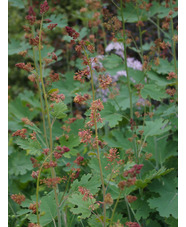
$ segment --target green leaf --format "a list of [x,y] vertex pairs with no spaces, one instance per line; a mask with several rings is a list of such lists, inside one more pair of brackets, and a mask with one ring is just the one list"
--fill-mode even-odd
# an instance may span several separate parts
[[60,138],[60,142],[61,146],[66,146],[70,148],[72,148],[77,147],[80,143],[79,137],[76,136],[71,134],[71,136],[70,134],[68,139],[67,140],[65,136],[63,136]]
[[102,227],[103,226],[101,222],[102,218],[98,216],[93,215],[88,219],[88,223],[90,227]]
[[149,219],[147,219],[146,222],[146,226],[149,227],[161,227],[161,225],[157,222],[159,221],[154,220],[156,221]]
[[156,100],[161,101],[161,99],[163,99],[169,96],[166,94],[164,89],[161,90],[161,89],[154,84],[145,84],[143,89],[141,90],[141,94],[142,98],[146,99],[149,95],[152,99]]
[[57,15],[53,14],[50,16],[46,18],[52,21],[49,23],[44,23],[43,26],[44,28],[48,28],[46,27],[50,24],[57,24],[57,27],[55,28],[65,28],[63,27],[67,26],[67,19],[63,16],[65,15],[59,14]]
[[153,121],[145,121],[146,126],[142,127],[144,126],[139,126],[138,129],[140,130],[144,130],[144,134],[146,137],[150,136],[154,136],[163,134],[171,129],[171,126],[168,126],[169,122],[169,120],[165,120],[161,118],[160,118],[158,119],[157,119]]
[[106,136],[103,137],[104,141],[107,142],[108,146],[111,147],[122,148],[126,150],[130,148],[131,148],[131,143],[123,133],[120,133],[122,132],[118,130],[115,130],[111,131],[110,135]]
[[123,120],[122,119],[122,115],[118,113],[117,112],[115,108],[112,104],[108,102],[109,103],[104,104],[104,108],[101,113],[101,117],[103,118],[103,122],[105,123],[108,122],[108,123],[111,128],[116,126],[117,124],[118,126],[119,121]]
[[45,226],[54,220],[57,214],[56,202],[55,200],[54,193],[51,193],[46,196],[42,197],[41,202],[40,208],[40,212],[44,214],[44,215],[40,217],[40,221],[42,226]]
[[153,81],[154,81],[155,84],[159,87],[159,86],[161,87],[165,87],[172,83],[173,82],[168,81],[163,75],[158,75],[156,72],[152,71],[148,71],[147,74],[149,78]]
[[167,217],[167,218],[171,215],[175,218],[177,219],[178,217],[178,199],[177,182],[175,178],[171,178],[173,177],[170,175],[163,179],[163,182],[158,181],[154,182],[149,187],[150,190],[154,192],[159,193],[160,196],[156,198],[150,198],[148,201],[150,207],[154,209],[155,207],[162,217]]
[[178,219],[173,218],[175,217],[170,216],[168,219],[167,217],[165,221],[169,226],[170,227],[178,227]]
[[75,180],[71,186],[71,192],[73,192],[78,191],[78,187],[81,186],[86,187],[90,192],[91,193],[94,195],[100,190],[101,183],[100,178],[98,175],[93,175],[92,177],[92,174],[82,175],[80,182],[78,179]]
[[[138,13],[137,15],[136,9],[133,4],[134,3],[127,3],[123,9],[123,15],[125,22],[130,23],[134,23],[138,22],[138,20],[142,21],[147,20],[147,16],[145,10],[142,10],[138,8],[139,18],[138,17]],[[121,15],[120,10],[118,10],[118,15],[119,15]],[[122,20],[121,17],[122,16],[119,16],[119,19]]]
[[9,110],[9,116],[13,116],[17,118],[17,120],[19,120],[20,122],[21,118],[29,117],[27,118],[31,120],[39,113],[39,111],[34,109],[35,110],[31,111],[29,109],[19,97],[17,97],[17,98],[13,100],[15,101],[10,102],[8,106]]
[[155,169],[149,172],[144,178],[145,179],[138,179],[135,184],[138,188],[142,188],[142,189],[146,187],[153,179],[159,178],[159,177],[167,174],[173,170],[173,168],[171,169],[167,169],[163,167],[157,171]]
[[11,43],[8,44],[8,55],[12,55],[17,54],[22,51],[24,51],[30,48],[30,45],[27,43],[25,41],[20,43],[21,42],[15,39],[11,39]]
[[8,3],[9,1],[11,5],[15,7],[18,7],[20,9],[24,9],[25,7],[25,1],[23,0],[8,0]]
[[9,158],[9,174],[12,175],[18,176],[19,175],[23,175],[27,173],[27,171],[29,171],[33,169],[32,164],[29,157],[24,154],[26,153],[14,152],[14,154],[13,152]]
[[19,94],[18,96],[22,102],[25,102],[26,104],[30,104],[31,106],[35,108],[39,108],[40,110],[41,106],[37,96],[35,96],[35,95],[32,91],[28,90],[24,90],[24,92]]
[[137,210],[135,212],[135,216],[139,221],[142,217],[144,219],[148,218],[149,214],[151,211],[151,210],[146,200],[146,199],[143,198],[143,201],[139,196],[138,199],[132,203],[131,204],[131,208],[132,206],[133,210]]
[[166,59],[164,59],[160,58],[159,61],[160,59],[160,63],[159,65],[155,65],[153,62],[152,67],[152,69],[158,73],[161,74],[167,74],[171,72],[174,72],[175,70],[175,68],[173,62],[170,62]]
[[75,72],[69,72],[65,74],[65,78],[62,79],[62,80],[55,82],[52,84],[52,88],[56,88],[59,89],[59,93],[63,93],[65,96],[65,103],[68,103],[72,101],[72,98],[76,92],[75,93],[75,89],[79,86],[79,83],[73,79],[74,73]]
[[97,202],[96,201],[95,199],[90,199],[89,197],[85,202],[83,199],[83,195],[79,194],[73,194],[72,196],[68,198],[68,201],[71,205],[70,211],[74,214],[76,214],[80,215],[82,219],[90,217],[91,213],[91,212],[92,209],[89,207],[94,204],[95,210],[97,207],[98,209],[98,205],[93,203]]
[[66,104],[64,102],[60,102],[58,103],[54,103],[53,112],[51,112],[51,115],[56,118],[59,119],[65,118],[67,115],[63,112],[66,112],[68,110]]
[[21,148],[29,153],[29,154],[34,155],[41,155],[41,151],[42,147],[39,143],[38,141],[30,139],[31,138],[27,139],[16,138],[15,143]]

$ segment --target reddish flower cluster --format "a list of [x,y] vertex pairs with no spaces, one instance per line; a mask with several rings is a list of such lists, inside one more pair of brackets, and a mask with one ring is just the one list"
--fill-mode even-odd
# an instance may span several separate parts
[[28,63],[25,65],[25,63],[17,63],[15,66],[24,70],[28,72],[35,70],[34,69],[31,65],[32,64]]
[[41,225],[32,223],[30,223],[29,222],[28,227],[41,227]]
[[[57,73],[50,73],[50,75],[49,76],[53,83],[54,82],[59,81],[59,74]],[[52,94],[53,94],[53,93],[52,92]]]
[[176,89],[174,88],[168,88],[170,89],[166,89],[166,93],[171,96],[174,96],[176,92]]
[[35,74],[32,74],[28,76],[28,78],[31,82],[35,82],[36,78]]
[[31,175],[33,179],[34,177],[36,180],[39,174],[39,170],[37,171],[33,171]]
[[83,195],[84,195],[83,198],[84,201],[87,201],[88,198],[93,199],[94,198],[92,194],[91,194],[89,190],[84,187],[79,186],[78,189],[79,192]]
[[176,79],[177,77],[176,73],[172,72],[170,72],[166,78],[168,79],[166,80],[170,80],[174,78]]
[[95,49],[93,45],[90,44],[88,45],[87,46],[88,51],[92,52],[90,53],[94,53],[94,51]]
[[26,56],[27,52],[27,50],[23,50],[25,51],[20,51],[18,54],[24,57]]
[[69,148],[65,146],[61,147],[62,146],[58,146],[57,145],[56,150],[60,151],[61,155],[62,154],[69,152],[71,150]]
[[119,159],[120,156],[119,156],[116,148],[112,148],[109,150],[109,154],[106,155],[107,160],[111,162],[112,162],[117,159]]
[[91,127],[94,126],[96,120],[96,122],[101,122],[101,123],[103,122],[101,116],[99,112],[98,114],[98,110],[100,112],[103,108],[104,110],[104,107],[100,99],[93,101],[90,108],[91,112],[90,116],[90,120],[91,121],[87,122],[87,126]]
[[36,140],[37,139],[36,134],[36,132],[34,130],[33,133],[30,134],[32,140]]
[[29,21],[30,25],[33,25],[35,23],[36,19],[36,15],[32,7],[30,5],[28,15],[24,18]]
[[104,202],[107,204],[112,205],[113,203],[113,199],[110,193],[108,193],[105,195]]
[[56,24],[51,24],[46,27],[51,30],[52,30],[58,25]]
[[36,159],[32,157],[30,159],[33,165],[33,168],[36,168],[40,166],[40,165]]
[[83,143],[87,143],[85,144],[91,143],[92,135],[92,131],[89,129],[85,130],[81,130],[81,128],[78,134],[81,139],[82,140],[79,142]]
[[27,208],[33,211],[32,212],[34,215],[36,212],[36,203],[32,203],[34,204],[29,204],[31,205]]
[[45,150],[44,148],[42,153],[47,156],[50,150],[49,148],[45,148]]
[[24,139],[26,138],[25,132],[26,134],[27,130],[28,129],[24,129],[24,128],[20,130],[18,130],[12,134],[13,138],[15,136],[19,136]]
[[58,103],[62,101],[64,101],[65,97],[65,95],[63,94],[59,94],[58,95],[59,91],[55,91],[49,95],[51,96],[50,99],[50,100],[55,102]]
[[137,197],[136,196],[128,195],[126,197],[128,202],[131,203],[137,200]]
[[83,83],[85,82],[85,78],[90,74],[90,70],[89,72],[88,68],[87,68],[83,70],[76,73],[75,72],[74,80],[81,81],[79,82]]
[[56,177],[55,178],[51,178],[41,179],[40,182],[42,184],[46,184],[49,188],[52,187],[56,187],[57,184],[60,184],[63,179],[64,178]]
[[75,31],[75,30],[70,27],[66,26],[65,28],[67,33],[68,33],[68,35],[74,39],[74,40],[78,38],[79,37],[79,33]]
[[100,111],[104,109],[103,103],[102,103],[100,99],[93,101],[90,108],[92,112],[93,110],[93,112],[96,111]]
[[33,122],[32,122],[26,117],[24,118],[21,119],[21,120],[24,124],[32,126],[34,125]]
[[74,102],[80,104],[84,105],[85,103],[86,105],[86,101],[89,99],[91,99],[91,96],[88,94],[84,94],[83,96],[76,94],[75,99],[74,97]]
[[30,45],[37,46],[39,45],[39,36],[34,37],[36,38],[30,38],[29,41]]
[[100,84],[99,85],[103,90],[107,89],[112,82],[112,78],[111,77],[107,75],[108,76],[102,75],[104,76],[99,75],[99,80]]
[[20,205],[24,200],[25,202],[25,196],[20,194],[21,193],[17,194],[12,194],[11,197],[12,200]]
[[136,222],[126,222],[125,225],[129,227],[140,227],[140,225]]
[[57,162],[53,161],[49,161],[51,162],[46,162],[43,164],[43,168],[46,169],[53,168],[57,166]]
[[51,56],[52,54],[52,60],[58,61],[57,60],[57,56],[53,51],[52,53],[48,53],[48,56]]
[[134,165],[130,170],[124,172],[123,176],[126,177],[130,177],[126,180],[122,181],[118,183],[118,187],[122,190],[126,187],[129,187],[135,184],[136,180],[136,175],[140,173],[140,171],[143,166],[143,164],[137,165],[138,164]]
[[144,25],[143,21],[138,21],[136,24],[137,27],[143,27]]
[[45,0],[43,4],[40,5],[40,14],[42,14],[46,13],[49,9],[49,7],[47,1]]
[[78,156],[74,162],[75,163],[78,165],[82,165],[83,160],[84,162],[84,157],[80,156]]
[[123,175],[125,176],[123,177],[129,177],[127,176],[132,177],[136,177],[136,175],[140,173],[140,171],[143,166],[143,164],[138,164],[140,165],[137,164],[133,166],[130,170],[126,171],[125,171]]
[[80,172],[80,168],[72,168],[71,171],[73,171],[70,176],[71,180],[71,182],[72,182],[79,177]]

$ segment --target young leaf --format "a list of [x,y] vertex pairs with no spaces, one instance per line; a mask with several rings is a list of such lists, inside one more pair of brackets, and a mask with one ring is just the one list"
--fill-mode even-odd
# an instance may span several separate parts
[[83,195],[79,194],[74,194],[70,197],[69,197],[68,201],[71,205],[70,211],[74,214],[79,214],[83,219],[86,218],[90,217],[92,208],[91,209],[91,205],[93,205],[95,209],[99,207],[98,206],[97,204],[93,204],[97,201],[94,199],[92,199],[88,198],[88,199],[84,201],[83,199]]
[[51,115],[56,118],[59,119],[65,118],[67,115],[63,112],[66,112],[68,110],[66,104],[62,103],[64,102],[60,102],[58,103],[54,103],[53,113],[52,111],[51,114]]
[[146,121],[146,126],[142,127],[144,126],[139,126],[138,129],[140,130],[144,130],[144,134],[146,137],[149,136],[154,136],[163,134],[171,129],[171,126],[168,126],[169,121],[167,120],[164,121],[161,117],[160,119],[157,119],[153,121]]
[[119,122],[120,121],[122,120],[122,115],[118,113],[117,112],[115,108],[112,104],[108,102],[108,104],[107,102],[104,106],[104,108],[101,113],[101,117],[105,120],[103,121],[104,123],[108,122],[109,126],[112,128],[116,126]]
[[30,139],[31,138],[26,139],[16,138],[15,143],[21,148],[29,153],[29,154],[34,155],[40,155],[41,153],[42,146],[40,145],[38,141]]
[[93,175],[93,176],[90,174],[86,174],[88,175],[83,175],[80,181],[77,179],[75,180],[71,186],[71,192],[73,192],[77,191],[79,186],[86,187],[90,192],[91,193],[94,195],[99,191],[101,184],[100,177],[97,175]]
[[9,159],[9,174],[12,175],[18,176],[19,175],[23,175],[27,173],[27,171],[29,171],[33,169],[32,164],[29,157],[27,155],[26,157],[24,153],[17,152],[13,152],[15,153],[12,153]]
[[177,219],[178,217],[178,199],[177,182],[171,176],[167,176],[163,181],[164,181],[163,185],[161,182],[157,181],[152,184],[149,186],[150,190],[154,192],[159,193],[160,197],[154,198],[150,198],[148,201],[150,207],[152,208],[156,208],[157,211],[159,211],[160,215],[167,218],[171,215],[175,218]]

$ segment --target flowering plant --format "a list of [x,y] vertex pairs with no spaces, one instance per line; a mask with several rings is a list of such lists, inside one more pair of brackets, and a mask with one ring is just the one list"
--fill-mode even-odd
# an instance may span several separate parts
[[[9,6],[11,11],[18,11],[25,19],[22,32],[17,36],[11,34],[14,28],[10,27],[9,60],[10,69],[9,94],[9,226],[16,226],[41,227],[48,226],[114,226],[146,227],[159,226],[177,226],[177,165],[175,161],[177,157],[177,114],[178,92],[177,43],[177,1],[168,0],[164,1],[131,0],[117,1],[83,0],[70,5],[71,12],[68,12],[69,3],[46,0],[42,2],[32,1],[28,4],[18,1],[10,1]],[[16,86],[22,82],[18,95]],[[17,85],[13,85],[15,72]]]

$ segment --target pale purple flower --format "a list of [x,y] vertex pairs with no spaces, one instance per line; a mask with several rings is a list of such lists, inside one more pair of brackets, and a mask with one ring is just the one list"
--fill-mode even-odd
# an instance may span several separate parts
[[108,52],[112,51],[113,50],[120,51],[124,51],[124,47],[122,43],[120,42],[112,42],[106,47],[105,51]]
[[127,66],[134,69],[134,70],[138,70],[142,71],[142,66],[141,62],[133,58],[129,57],[127,59]]

